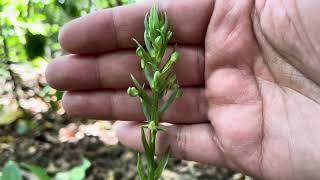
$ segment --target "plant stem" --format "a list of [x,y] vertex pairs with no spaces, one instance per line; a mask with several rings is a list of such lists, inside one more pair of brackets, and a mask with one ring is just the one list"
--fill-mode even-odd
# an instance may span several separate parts
[[152,154],[151,161],[152,159],[150,167],[148,174],[148,176],[149,180],[154,180],[155,164],[156,166],[155,161],[155,142],[157,131],[151,130],[149,130],[150,141],[149,143],[151,150],[151,156]]
[[[149,145],[151,152],[150,159],[152,160],[150,165],[150,169],[148,175],[149,180],[154,180],[154,173],[156,165],[155,162],[155,148],[157,129],[151,129],[149,128]],[[152,88],[152,109],[151,120],[149,123],[149,127],[153,127],[152,126],[151,123],[153,123],[157,126],[155,127],[158,128],[159,113],[158,112],[158,96],[155,88]]]
[[[147,161],[147,174],[143,171],[140,155],[138,155],[138,173],[141,180],[157,180],[160,178],[161,174],[168,162],[170,156],[169,149],[166,152],[163,158],[161,158],[157,163],[155,158],[156,142],[156,136],[158,131],[163,130],[159,128],[159,122],[161,114],[166,111],[168,107],[172,104],[173,100],[180,97],[182,92],[179,90],[179,86],[175,76],[170,69],[174,63],[178,60],[178,53],[175,48],[166,63],[162,67],[161,61],[167,48],[167,45],[172,36],[172,32],[170,30],[167,15],[163,12],[158,12],[157,8],[154,6],[146,16],[145,21],[145,30],[144,37],[146,48],[142,47],[139,42],[135,40],[138,46],[136,53],[141,59],[141,67],[145,75],[151,89],[151,95],[145,92],[144,88],[132,74],[131,77],[134,83],[135,87],[128,87],[128,94],[133,97],[139,96],[142,104],[142,109],[148,123],[147,125],[142,125],[141,130],[142,135],[141,138],[145,152]],[[160,105],[159,100],[163,98],[168,91],[172,92],[166,102]],[[148,129],[149,137],[146,138],[144,129]]]

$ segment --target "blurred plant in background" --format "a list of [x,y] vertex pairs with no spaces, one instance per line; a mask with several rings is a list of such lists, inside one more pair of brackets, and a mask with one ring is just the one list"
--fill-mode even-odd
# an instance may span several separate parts
[[62,92],[56,91],[47,86],[43,77],[43,73],[48,61],[62,54],[58,41],[58,32],[60,27],[66,22],[72,19],[96,10],[121,5],[127,3],[126,1],[116,0],[111,1],[105,0],[11,0],[0,0],[0,59],[1,57],[0,66],[0,96],[0,125],[10,124],[20,117],[27,116],[27,114],[29,119],[41,112],[56,112],[60,114],[64,113],[59,108],[58,100],[61,99]]

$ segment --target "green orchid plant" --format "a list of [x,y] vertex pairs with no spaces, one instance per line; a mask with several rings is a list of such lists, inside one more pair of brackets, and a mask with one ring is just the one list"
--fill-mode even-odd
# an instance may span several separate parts
[[[159,12],[156,6],[153,6],[148,14],[146,14],[144,22],[145,29],[144,36],[145,48],[136,40],[134,40],[138,46],[136,53],[141,58],[141,68],[145,76],[151,91],[147,92],[145,84],[141,84],[131,73],[131,77],[135,87],[129,87],[127,91],[128,94],[133,97],[139,97],[144,115],[147,123],[141,126],[141,139],[146,157],[147,163],[146,173],[144,169],[140,154],[138,152],[138,160],[137,164],[138,174],[141,180],[158,180],[160,177],[168,162],[170,155],[169,147],[161,159],[156,159],[155,156],[156,136],[159,131],[166,131],[159,127],[159,120],[163,114],[173,102],[176,99],[182,96],[182,92],[179,87],[175,74],[172,69],[173,64],[178,61],[179,55],[175,47],[167,60],[163,62],[164,56],[168,46],[168,44],[173,34],[170,28],[167,16],[165,12]],[[164,97],[168,97],[165,102],[161,102]],[[147,139],[146,132],[150,133]],[[167,96],[168,92],[171,94]]]

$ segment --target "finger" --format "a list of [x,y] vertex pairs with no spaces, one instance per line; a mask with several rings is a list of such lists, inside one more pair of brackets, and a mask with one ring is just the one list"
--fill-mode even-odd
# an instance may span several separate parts
[[[72,21],[64,26],[60,32],[59,39],[61,46],[67,51],[71,53],[78,54],[105,52],[121,48],[125,48],[136,47],[131,38],[135,38],[142,43],[144,28],[144,16],[150,8],[152,4],[152,0],[147,3],[143,3],[135,4],[99,11],[78,19]],[[213,2],[209,0],[193,1],[195,0],[177,0],[173,1],[169,0],[163,0],[158,2],[160,8],[167,12],[170,23],[173,29],[175,42],[190,44],[198,44],[203,42],[206,31],[206,27],[209,21],[213,7]]]
[[[157,148],[156,153],[162,155],[169,146],[171,155],[175,158],[195,161],[203,163],[210,164],[217,166],[225,166],[223,154],[219,148],[216,142],[212,126],[209,124],[196,124],[192,125],[178,125],[166,126],[164,127],[165,131],[158,133],[156,147]],[[125,122],[117,121],[116,125],[116,129],[117,135],[121,143],[132,148],[141,152],[143,151],[143,147],[141,141],[141,135],[140,124],[132,122]]]
[[[131,51],[127,51],[121,51],[99,56],[74,56],[76,55],[62,57],[50,63],[47,69],[46,75],[48,83],[54,88],[62,90],[77,90],[90,89],[107,88],[111,89],[120,88],[126,88],[132,84],[130,77],[131,72],[141,81],[145,82],[144,76],[140,66],[140,61],[133,50]],[[180,85],[183,86],[199,86],[204,85],[204,55],[203,48],[196,46],[182,46],[177,49],[180,54],[180,59],[173,67]],[[171,52],[171,47],[170,49],[166,52]]]
[[[67,92],[64,96],[62,102],[64,109],[69,115],[83,117],[99,119],[117,120],[119,119],[127,121],[144,121],[145,119],[140,106],[140,102],[138,98],[133,98],[127,95],[125,91],[93,91],[91,92]],[[206,101],[204,96],[203,89],[185,88],[183,90],[184,95],[179,99],[176,100],[163,115],[161,121],[173,123],[194,123],[205,122],[207,121],[206,114]]]

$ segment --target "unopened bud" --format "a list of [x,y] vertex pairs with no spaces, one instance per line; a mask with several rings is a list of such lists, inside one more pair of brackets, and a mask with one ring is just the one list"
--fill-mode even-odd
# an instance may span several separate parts
[[154,74],[153,81],[153,87],[157,87],[159,83],[161,77],[161,73],[158,71],[157,70]]
[[148,128],[152,131],[158,130],[157,129],[157,127],[154,121],[152,121],[148,124]]
[[160,49],[162,45],[162,40],[161,36],[158,36],[155,40],[155,44],[158,50],[159,49]]
[[135,97],[139,95],[139,94],[138,90],[134,87],[129,87],[127,91],[128,95],[132,97]]
[[143,58],[144,54],[144,51],[142,47],[140,46],[139,46],[136,51],[136,54],[141,58]]
[[171,54],[170,59],[169,61],[174,62],[176,62],[177,61],[179,57],[179,53],[176,51],[175,51]]
[[141,63],[141,68],[144,69],[145,67],[145,62],[142,58]]

